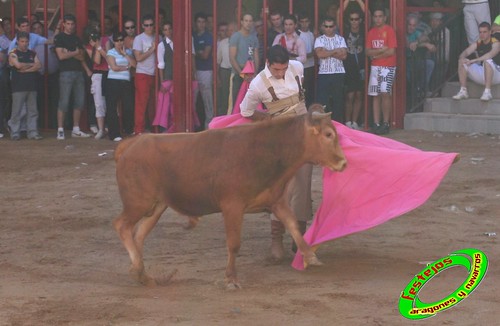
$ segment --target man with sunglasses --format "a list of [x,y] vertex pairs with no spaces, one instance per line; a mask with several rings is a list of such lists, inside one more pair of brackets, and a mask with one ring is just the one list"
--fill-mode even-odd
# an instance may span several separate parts
[[[395,30],[390,26],[386,24],[386,18],[385,10],[381,8],[376,8],[373,12],[373,16],[374,27],[371,28],[367,36],[366,43],[366,55],[372,58],[371,69],[368,88],[368,95],[373,97],[373,120],[374,124],[372,132],[380,135],[389,133],[390,126],[389,124],[392,108],[392,87],[396,71],[396,52],[397,42]],[[380,120],[382,116],[383,124]]]
[[[154,29],[154,21],[153,16],[148,14],[142,17],[142,23],[144,32],[135,37],[133,44],[133,52],[137,63],[136,67],[135,82],[135,96],[134,133],[137,135],[144,132],[146,126],[145,117],[148,107],[148,103],[152,97],[152,92],[154,88],[155,64],[155,58],[154,56],[156,47]],[[149,113],[149,121],[153,121],[155,113],[150,105],[151,109]]]
[[[331,17],[324,18],[322,26],[324,34],[318,37],[315,42],[314,48],[320,64],[317,79],[317,84],[316,101],[327,107],[325,112],[332,112],[334,120],[344,123],[344,81],[345,71],[343,63],[347,56],[347,48],[345,40],[342,36],[335,34],[335,19]],[[332,105],[330,105],[330,95],[332,98]]]
[[124,32],[125,30],[126,36],[124,40],[124,45],[126,49],[130,49],[132,51],[133,47],[133,43],[136,35],[136,23],[134,19],[130,18],[127,18],[124,20],[123,27]]
[[345,107],[346,113],[345,117],[346,121],[346,126],[352,129],[359,130],[358,121],[362,106],[364,96],[363,95],[365,87],[365,58],[364,29],[362,23],[362,15],[360,11],[354,10],[349,13],[349,24],[344,35],[346,40],[348,53],[344,64],[346,71],[345,86],[346,84],[346,103]]

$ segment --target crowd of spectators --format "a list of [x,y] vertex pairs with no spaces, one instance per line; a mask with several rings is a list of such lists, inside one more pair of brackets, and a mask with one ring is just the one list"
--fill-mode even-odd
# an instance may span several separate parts
[[[90,130],[97,140],[106,137],[117,142],[124,137],[154,130],[171,131],[171,101],[166,104],[167,110],[154,111],[158,100],[153,91],[157,87],[162,96],[172,93],[173,59],[172,23],[165,20],[165,11],[159,10],[160,21],[156,23],[153,15],[144,15],[139,23],[129,17],[124,17],[120,33],[117,9],[113,6],[104,17],[102,28],[95,12],[91,12],[82,39],[75,35],[76,18],[71,15],[65,15],[55,30],[49,30],[48,37],[43,37],[44,25],[35,17],[17,19],[14,27],[9,17],[0,21],[0,138],[9,130],[11,139],[18,140],[23,130],[30,139],[42,139],[33,124],[43,104],[48,101],[49,107],[58,109],[49,111],[49,127],[57,127],[57,139],[65,140],[65,127],[72,123],[72,137],[91,137],[80,129],[81,112],[87,107]],[[394,29],[387,24],[387,8],[366,8],[363,0],[344,1],[344,7],[330,6],[319,23],[320,30],[316,34],[311,30],[312,18],[305,13],[294,15],[271,11],[268,17],[267,47],[278,44],[287,49],[292,59],[301,62],[305,68],[303,84],[307,106],[316,101],[323,104],[336,120],[356,130],[368,125],[363,113],[365,92],[373,99],[371,118],[373,132],[381,135],[389,132],[392,97],[392,87],[396,72],[395,50],[397,46]],[[251,14],[243,12],[238,30],[238,22],[221,22],[212,27],[211,15],[200,12],[193,17],[193,78],[196,82],[194,102],[198,94],[203,107],[203,124],[199,129],[205,129],[214,116],[232,112],[241,86],[244,81],[248,82],[265,67],[263,18],[255,20]],[[406,46],[407,62],[414,62],[406,67],[408,82],[418,75],[417,87],[430,93],[430,81],[437,63],[448,66],[450,55],[450,31],[443,26],[444,14],[435,11],[424,17],[416,11],[407,15]],[[464,5],[465,28],[469,42],[475,43],[479,36],[473,27],[479,25],[486,16],[481,8],[486,1],[462,1]],[[55,87],[49,87],[48,100],[42,86],[45,77]],[[365,36],[365,24],[371,20],[370,33]],[[17,32],[11,41],[8,36],[13,27]],[[212,28],[217,28],[217,40],[212,39]],[[251,73],[244,71],[249,62],[253,63]],[[217,95],[217,106],[213,107],[214,87]],[[159,75],[159,86],[155,87],[155,74]],[[499,24],[493,24],[492,31],[500,30]],[[212,54],[216,55],[217,66],[213,66]],[[159,36],[155,32],[155,23],[159,24]],[[342,14],[344,26],[338,26]],[[441,5],[441,1],[434,1],[436,7]],[[29,89],[19,88],[20,82]],[[70,119],[66,118],[66,113],[72,113]],[[217,83],[213,86],[214,73]],[[23,84],[24,80],[36,81]]]

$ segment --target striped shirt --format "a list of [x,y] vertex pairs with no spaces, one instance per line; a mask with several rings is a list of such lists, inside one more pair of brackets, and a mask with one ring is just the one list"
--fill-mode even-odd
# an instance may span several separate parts
[[[314,48],[323,48],[327,50],[332,50],[342,48],[348,49],[345,40],[342,36],[336,35],[332,37],[328,37],[324,35],[320,35],[315,41]],[[324,58],[319,60],[320,64],[319,70],[318,74],[325,74],[346,73],[343,65],[343,61],[332,57]]]

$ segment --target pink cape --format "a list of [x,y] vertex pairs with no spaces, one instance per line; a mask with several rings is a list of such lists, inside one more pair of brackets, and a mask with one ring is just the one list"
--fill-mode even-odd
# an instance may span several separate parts
[[[416,208],[424,203],[435,190],[457,157],[457,153],[426,152],[393,140],[368,133],[350,129],[339,123],[332,121],[337,129],[340,143],[348,162],[347,167],[343,172],[339,173],[324,169],[323,174],[323,199],[308,230],[304,236],[305,241],[312,246],[350,234],[371,228]],[[238,115],[215,117],[209,128],[218,128],[247,123],[251,121]],[[298,251],[291,266],[299,270],[304,270],[303,256]]]
[[[247,92],[250,85],[250,84],[251,83],[244,79],[241,85],[236,99],[231,112],[228,112],[228,114],[239,114],[240,112],[240,105],[244,98]],[[241,78],[244,78],[246,74],[253,75],[255,71],[255,70],[253,62],[254,61],[248,60],[245,65],[240,74]],[[264,110],[262,104],[259,104],[257,108],[259,110]]]
[[[163,92],[159,91],[158,93],[156,114],[154,119],[152,125],[156,126],[160,126],[165,128],[165,132],[169,133],[174,132],[173,107],[173,80],[166,80],[162,82],[162,87],[167,91]],[[192,120],[195,127],[199,127],[200,123],[197,115],[194,109],[195,105],[193,105]],[[193,93],[193,97],[198,87],[198,82],[193,80],[192,85]],[[196,100],[193,98],[193,104]]]

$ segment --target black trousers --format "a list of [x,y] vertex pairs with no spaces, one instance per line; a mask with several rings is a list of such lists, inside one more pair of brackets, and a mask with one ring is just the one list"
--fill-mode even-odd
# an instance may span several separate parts
[[133,132],[134,120],[134,91],[132,82],[123,80],[111,79],[108,78],[106,85],[106,123],[108,127],[108,135],[111,140],[117,137],[121,137],[120,123],[118,115],[118,103],[121,102],[122,106],[122,125],[126,134],[130,134]]

